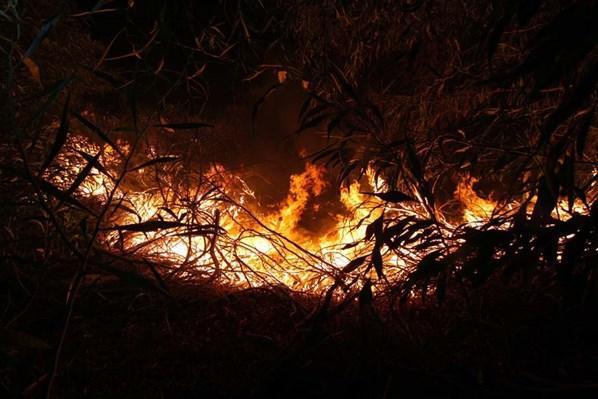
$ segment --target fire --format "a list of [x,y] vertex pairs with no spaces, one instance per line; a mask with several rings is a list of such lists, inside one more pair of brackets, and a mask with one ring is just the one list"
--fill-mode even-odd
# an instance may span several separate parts
[[[480,197],[476,192],[473,187],[479,180],[477,178],[466,175],[460,180],[455,191],[455,197],[463,206],[463,222],[469,224],[478,224],[488,222],[492,217],[498,213],[499,203],[493,200]],[[588,210],[586,205],[578,198],[573,201],[570,209],[568,200],[563,198],[559,198],[556,205],[551,214],[554,219],[566,221],[571,218],[572,214],[576,213],[581,214],[587,214]],[[521,203],[513,199],[511,202],[500,205],[500,213],[503,215],[511,215],[518,209]],[[527,216],[531,215],[537,200],[537,196],[533,196],[527,203],[526,212]]]
[[275,230],[295,236],[296,230],[310,198],[319,196],[327,185],[324,179],[324,169],[308,162],[303,173],[290,176],[290,187],[288,195],[284,201],[279,206],[279,211],[273,215],[268,217],[268,220]]
[[[172,265],[174,275],[184,278],[218,278],[226,284],[243,287],[270,284],[282,284],[294,290],[306,292],[322,292],[337,279],[341,270],[352,260],[372,253],[373,243],[363,240],[368,226],[383,214],[400,218],[412,217],[422,220],[427,219],[426,211],[419,203],[390,204],[367,192],[383,192],[387,189],[386,182],[369,169],[361,181],[355,181],[340,190],[337,214],[332,214],[331,225],[326,231],[308,231],[301,225],[306,213],[321,206],[319,198],[329,187],[324,168],[308,162],[302,172],[289,177],[289,193],[276,207],[262,207],[253,192],[240,176],[231,173],[217,163],[206,170],[191,173],[179,163],[160,165],[160,173],[152,173],[153,166],[130,169],[122,185],[115,187],[115,179],[124,167],[118,154],[111,147],[102,147],[83,137],[72,135],[57,159],[60,171],[47,171],[44,177],[63,190],[68,190],[89,161],[89,155],[99,154],[99,166],[94,167],[74,192],[77,196],[106,205],[110,193],[114,193],[112,204],[101,224],[101,241],[106,248],[126,256],[141,256]],[[496,213],[498,202],[480,197],[473,188],[478,179],[465,175],[457,185],[454,197],[464,205],[463,222],[470,224],[485,223]],[[388,279],[402,278],[409,265],[415,265],[423,255],[414,250],[422,239],[415,237],[408,245],[381,251]],[[584,211],[582,204],[576,202],[573,211]],[[506,205],[507,212],[517,208],[514,203]],[[131,150],[125,143],[119,143],[126,153]],[[451,228],[442,214],[437,218]],[[557,213],[566,205],[560,201]],[[371,279],[378,278],[372,271]],[[428,251],[439,249],[428,247]]]
[[[220,165],[214,165],[196,176],[196,184],[189,187],[177,185],[167,173],[159,177],[160,190],[156,190],[156,176],[143,168],[132,171],[135,188],[124,185],[116,188],[115,201],[120,206],[108,214],[102,239],[107,248],[129,255],[139,255],[179,265],[180,276],[206,275],[218,267],[222,278],[230,284],[244,286],[268,284],[283,284],[297,290],[318,291],[334,282],[334,276],[357,254],[364,250],[363,246],[342,247],[363,238],[366,225],[381,213],[370,208],[381,206],[381,202],[360,194],[361,185],[356,182],[340,191],[341,201],[350,217],[339,214],[329,231],[317,236],[301,227],[300,222],[308,209],[319,206],[317,199],[328,186],[324,168],[307,162],[304,171],[289,177],[289,194],[273,209],[261,207],[254,194],[241,178],[228,172]],[[121,164],[114,153],[80,136],[73,136],[58,159],[59,165],[69,173],[46,174],[46,178],[62,189],[67,189],[88,162],[80,153],[93,154],[103,151],[100,158],[101,165],[111,165],[110,176],[94,167],[75,192],[82,198],[92,198],[103,203],[114,188],[114,179]],[[180,228],[147,230],[140,228],[149,221],[161,223],[180,223]],[[185,234],[185,225],[207,225],[222,232],[208,231],[199,234]],[[181,167],[171,166],[169,172],[176,175]]]
[[478,196],[473,187],[479,180],[477,178],[466,176],[460,180],[455,191],[455,196],[462,204],[464,208],[463,217],[463,221],[470,224],[483,222],[489,220],[497,206],[496,202],[489,199],[485,199]]

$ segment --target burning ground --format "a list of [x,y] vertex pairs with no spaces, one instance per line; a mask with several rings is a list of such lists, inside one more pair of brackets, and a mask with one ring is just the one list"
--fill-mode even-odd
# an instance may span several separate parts
[[3,293],[1,384],[5,394],[15,397],[398,397],[415,393],[423,397],[590,396],[596,391],[597,218],[596,81],[598,34],[594,22],[598,7],[582,1],[510,2],[500,5],[474,1],[371,4],[267,2],[212,2],[200,3],[67,1],[62,8],[9,1],[2,6],[2,51],[4,55],[1,153]]

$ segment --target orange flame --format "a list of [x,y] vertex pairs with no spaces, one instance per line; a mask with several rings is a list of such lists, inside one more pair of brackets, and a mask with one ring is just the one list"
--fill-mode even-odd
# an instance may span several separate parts
[[464,208],[463,215],[463,221],[470,224],[484,222],[490,219],[497,205],[495,201],[479,197],[473,187],[479,180],[476,178],[467,176],[460,180],[455,191],[455,196],[462,204]]
[[[368,169],[363,182],[355,181],[340,190],[339,201],[345,209],[334,216],[331,228],[315,236],[301,227],[302,218],[310,208],[319,206],[318,198],[327,187],[324,168],[307,162],[303,172],[290,176],[288,194],[274,210],[264,210],[245,181],[217,165],[194,177],[195,184],[179,184],[168,173],[188,172],[179,165],[169,166],[160,174],[160,189],[156,189],[156,174],[140,169],[130,172],[135,187],[114,187],[114,178],[122,166],[118,156],[111,148],[102,148],[82,137],[72,135],[57,160],[65,173],[47,173],[45,178],[66,190],[88,162],[80,153],[95,154],[102,150],[101,163],[110,166],[108,173],[94,168],[76,191],[77,195],[105,204],[111,191],[115,192],[114,200],[117,204],[102,222],[105,233],[101,238],[109,249],[131,255],[140,255],[180,266],[176,271],[177,275],[187,277],[217,273],[228,285],[257,286],[265,284],[283,284],[295,290],[321,292],[332,284],[350,260],[372,253],[373,241],[364,242],[367,226],[384,213],[396,217],[415,216],[419,219],[427,219],[426,212],[419,204],[394,205],[386,203],[375,196],[361,193],[367,191],[383,192],[387,189],[385,181]],[[466,175],[458,184],[454,197],[463,204],[463,221],[469,224],[486,223],[497,210],[497,201],[480,197],[474,189],[477,179]],[[402,278],[408,265],[416,264],[421,255],[414,255],[409,247],[382,252],[388,278]],[[176,228],[145,231],[121,229],[125,226],[137,225],[148,221],[175,222]],[[208,226],[207,230],[189,234],[185,226]],[[506,209],[516,209],[516,203],[506,205]],[[573,207],[578,211],[583,204],[576,202]],[[415,248],[419,242],[411,242]],[[445,220],[441,214],[438,220]]]

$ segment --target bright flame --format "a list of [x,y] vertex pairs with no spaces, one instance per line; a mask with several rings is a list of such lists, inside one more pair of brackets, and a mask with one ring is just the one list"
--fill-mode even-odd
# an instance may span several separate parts
[[[372,195],[361,193],[366,191],[383,192],[387,190],[386,182],[369,169],[361,181],[355,181],[339,191],[340,209],[332,217],[329,231],[309,232],[301,224],[307,212],[322,204],[318,200],[328,187],[324,168],[307,162],[303,172],[290,176],[288,195],[274,208],[263,208],[242,178],[229,172],[222,165],[214,165],[207,170],[193,174],[178,163],[160,165],[161,173],[150,173],[152,167],[130,171],[122,186],[114,188],[114,180],[123,169],[121,158],[110,147],[102,148],[83,137],[72,135],[57,159],[61,171],[46,173],[45,178],[64,190],[68,190],[89,161],[82,153],[94,155],[102,151],[99,162],[110,170],[94,167],[75,192],[78,196],[105,204],[110,193],[114,191],[113,205],[102,222],[102,242],[113,251],[132,256],[141,256],[173,265],[173,274],[182,277],[219,277],[229,284],[241,286],[257,286],[267,284],[283,284],[292,289],[307,292],[322,292],[338,278],[341,269],[355,258],[371,254],[374,244],[372,240],[364,242],[367,227],[384,213],[398,219],[410,217],[420,220],[428,219],[427,211],[417,203],[389,204]],[[480,197],[473,188],[478,180],[466,175],[458,184],[454,197],[463,204],[463,221],[468,224],[485,223],[496,213],[497,202]],[[409,237],[409,243],[392,250],[383,249],[386,276],[390,279],[402,278],[409,265],[416,264],[421,257],[416,248],[423,238]],[[575,202],[574,211],[584,211],[583,203]],[[566,202],[560,200],[558,209],[565,209]],[[125,152],[131,151],[124,143],[120,143]],[[506,205],[507,212],[518,204]],[[161,228],[152,228],[148,222],[157,224]],[[426,247],[427,252],[440,247]],[[377,278],[372,270],[371,278]]]
[[463,215],[463,220],[468,224],[484,222],[490,219],[497,205],[495,201],[479,197],[473,188],[473,187],[478,181],[478,179],[471,177],[466,177],[459,181],[455,193],[456,198],[462,203],[464,208]]

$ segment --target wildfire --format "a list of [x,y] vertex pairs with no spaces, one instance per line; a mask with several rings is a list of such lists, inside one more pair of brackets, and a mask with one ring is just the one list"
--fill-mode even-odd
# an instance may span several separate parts
[[[107,247],[127,255],[139,255],[178,265],[179,276],[206,275],[219,270],[219,277],[234,285],[253,286],[265,284],[283,284],[297,290],[318,291],[329,285],[341,269],[354,257],[365,250],[363,245],[344,247],[364,237],[365,227],[381,213],[382,202],[360,193],[362,184],[356,182],[340,191],[340,199],[345,211],[338,214],[329,230],[315,235],[301,227],[301,220],[310,207],[319,207],[318,198],[328,186],[322,167],[307,162],[303,172],[290,176],[288,195],[274,209],[261,207],[254,194],[241,178],[228,172],[220,165],[213,165],[210,169],[197,174],[194,184],[187,186],[176,183],[172,177],[184,169],[180,166],[170,166],[167,173],[157,178],[148,168],[132,168],[130,182],[114,188],[114,180],[122,164],[110,147],[103,148],[83,137],[73,135],[58,158],[59,171],[44,176],[66,192],[88,163],[90,154],[100,154],[99,165],[110,165],[110,170],[94,167],[74,192],[82,198],[92,199],[102,204],[107,201],[109,193],[114,190],[113,208],[102,223],[103,230],[102,240]],[[203,230],[189,232],[187,226],[204,226]],[[366,183],[373,185],[375,178],[370,174]],[[153,228],[150,222],[162,227],[176,226],[176,228]]]
[[[388,204],[377,197],[363,192],[383,192],[387,189],[384,180],[369,170],[362,181],[355,181],[339,191],[339,208],[327,231],[310,232],[301,223],[306,213],[320,206],[319,198],[328,187],[324,168],[307,162],[303,172],[290,176],[288,195],[274,208],[262,207],[253,192],[241,178],[229,172],[221,165],[213,165],[208,169],[191,175],[179,162],[160,164],[161,173],[151,173],[154,166],[129,168],[121,186],[115,187],[115,179],[124,166],[112,148],[99,146],[80,136],[72,136],[57,159],[61,172],[47,172],[45,178],[65,190],[73,190],[73,185],[94,154],[99,154],[97,163],[74,191],[78,196],[106,205],[110,192],[114,194],[110,208],[101,224],[103,244],[112,251],[131,256],[141,256],[174,265],[173,275],[189,278],[218,278],[230,285],[255,286],[266,284],[281,284],[299,291],[321,292],[331,285],[345,266],[352,260],[372,253],[373,242],[365,240],[367,226],[384,214],[393,216],[426,219],[426,211],[417,204],[398,205]],[[463,204],[463,223],[480,224],[488,221],[497,210],[497,202],[479,196],[474,189],[477,179],[465,175],[456,187],[455,198]],[[414,255],[411,249],[419,244],[422,238],[413,237],[408,246],[382,251],[387,278],[401,278],[409,264],[414,265],[422,255]],[[514,204],[508,204],[507,209],[515,209]],[[120,142],[127,153],[130,148]],[[181,173],[186,179],[176,179]]]

